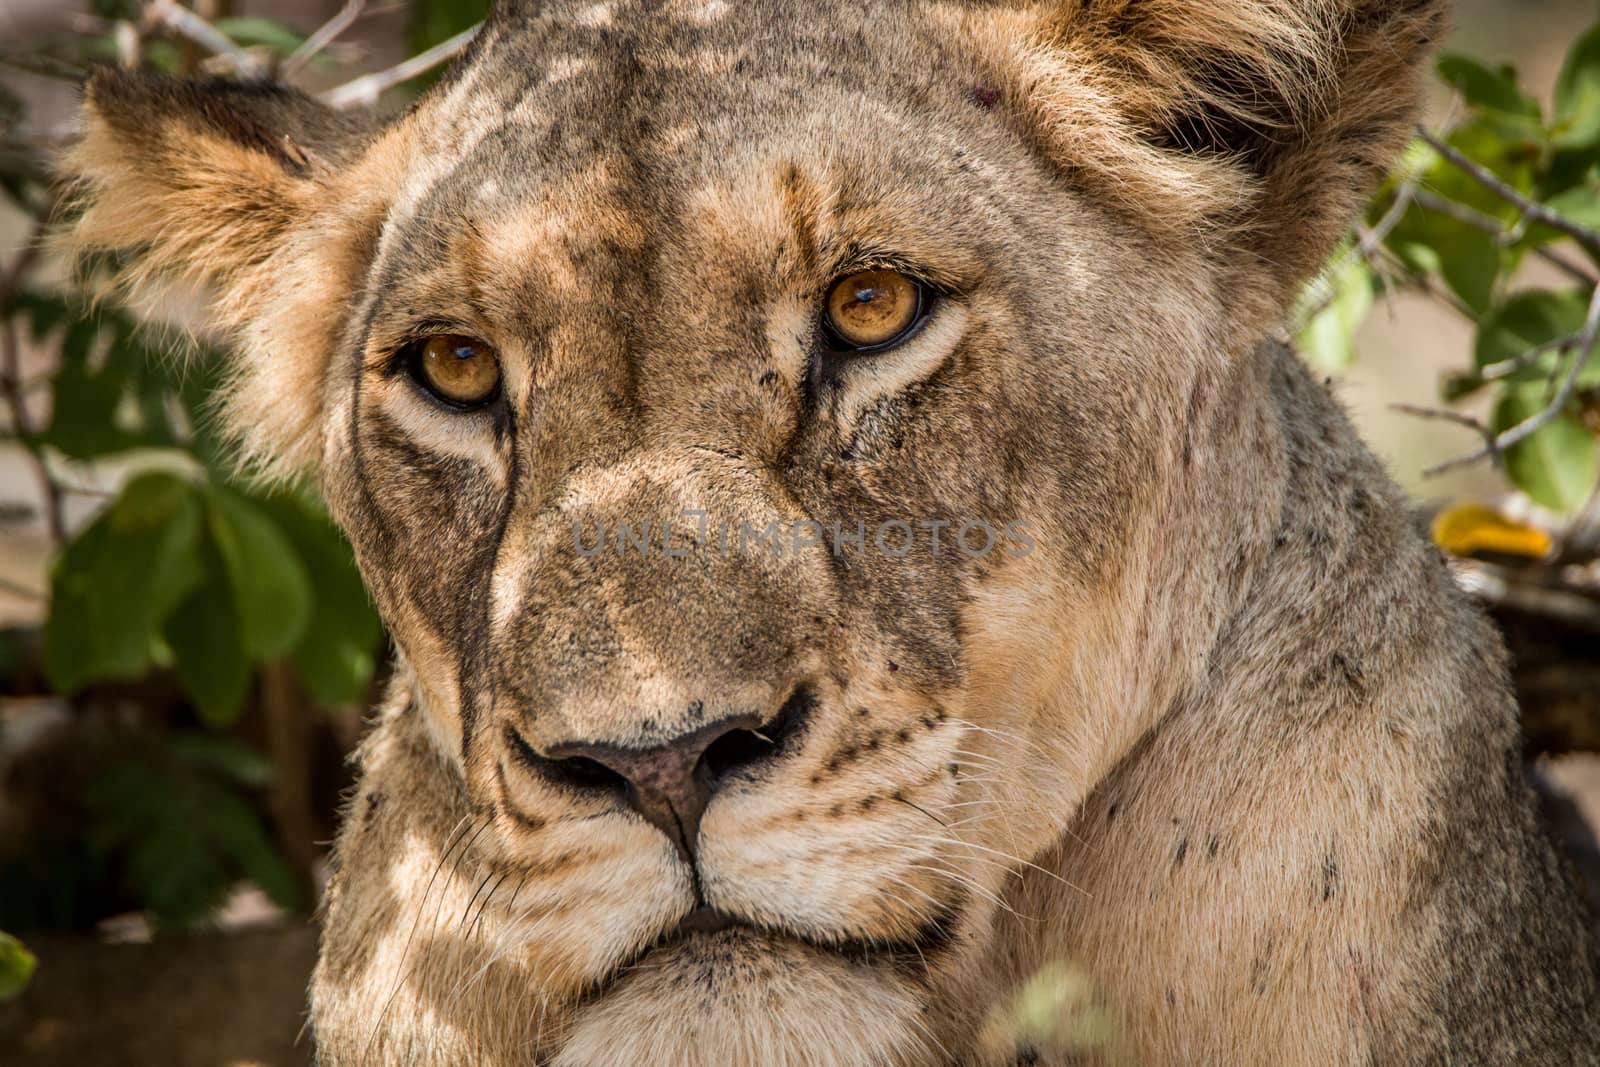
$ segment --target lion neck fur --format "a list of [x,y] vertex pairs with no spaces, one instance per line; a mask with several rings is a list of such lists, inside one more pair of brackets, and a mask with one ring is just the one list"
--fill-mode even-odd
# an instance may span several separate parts
[[[1600,1040],[1593,1009],[1595,946],[1580,936],[1569,880],[1540,842],[1501,641],[1417,528],[1406,499],[1359,440],[1331,394],[1282,342],[1271,339],[1193,388],[1188,434],[1166,458],[1156,505],[1129,545],[1128,569],[1106,609],[1103,634],[1062,673],[1056,712],[1120,724],[1076,764],[1084,770],[1067,833],[1015,877],[996,916],[996,939],[964,989],[1014,988],[1041,969],[1064,966],[1089,978],[1088,1010],[1113,1005],[1112,1039],[1090,1055],[1073,1036],[1029,1044],[985,1017],[966,1020],[986,1063],[1179,1062],[1247,1064],[1473,1061],[1558,1063],[1563,1050]],[[1517,984],[1557,974],[1570,984],[1566,1007],[1517,1028],[1481,1014],[1482,997],[1512,998]],[[1521,924],[1517,936],[1484,947],[1478,978],[1463,980],[1453,953],[1484,922]],[[1312,991],[1333,988],[1347,1010],[1337,1017],[1306,1014]]]

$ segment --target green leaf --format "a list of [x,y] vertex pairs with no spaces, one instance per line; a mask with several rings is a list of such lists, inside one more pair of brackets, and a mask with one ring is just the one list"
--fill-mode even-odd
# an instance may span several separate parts
[[119,451],[125,437],[116,427],[116,416],[124,395],[126,382],[118,367],[96,374],[83,363],[63,362],[52,380],[53,409],[50,425],[40,439],[71,458],[83,460]]
[[294,545],[306,567],[316,593],[316,606],[304,636],[293,652],[294,664],[311,695],[320,703],[333,704],[360,700],[365,694],[373,673],[382,630],[347,542],[318,506],[298,497],[281,495],[262,499],[262,504]]
[[15,997],[26,987],[36,968],[36,958],[14,937],[0,930],[0,1002]]
[[166,409],[178,386],[170,359],[138,342],[136,324],[124,315],[113,313],[87,314],[70,322],[61,344],[61,359],[52,383],[52,413],[50,425],[39,438],[71,458],[93,458],[135,448],[173,445],[179,437]]
[[1518,89],[1515,73],[1511,68],[1493,69],[1472,58],[1456,54],[1444,55],[1438,62],[1437,69],[1440,77],[1459,91],[1467,102],[1473,106],[1542,121],[1541,109],[1537,100]]
[[228,737],[214,734],[187,732],[172,734],[165,738],[166,747],[181,761],[198,769],[205,769],[232,783],[252,789],[262,788],[270,784],[273,776],[272,763],[257,751]]
[[249,877],[285,908],[299,906],[299,892],[293,876],[271,842],[260,819],[238,784],[237,755],[215,745],[219,738],[193,742],[192,735],[180,734],[133,750],[107,768],[91,784],[87,797],[93,825],[89,839],[96,852],[115,863],[139,903],[153,911],[163,924],[184,927],[204,920],[224,901],[234,881]]
[[1450,287],[1470,309],[1479,314],[1486,313],[1493,304],[1496,283],[1505,265],[1505,253],[1489,235],[1470,227],[1460,226],[1449,230],[1449,236],[1439,241],[1433,246],[1439,257],[1441,275]]
[[481,21],[486,17],[489,5],[488,0],[412,0],[411,7],[412,22],[411,43],[415,50],[420,51],[437,44]]
[[[1425,270],[1433,266],[1453,292],[1479,316],[1492,306],[1500,280],[1514,270],[1525,249],[1521,247],[1502,248],[1495,235],[1443,211],[1416,202],[1402,217],[1386,239],[1386,246],[1411,267]],[[1520,192],[1531,194],[1535,183],[1535,166],[1546,152],[1542,144],[1509,137],[1480,114],[1454,131],[1448,140],[1453,147]],[[1418,151],[1413,162],[1422,164],[1420,185],[1434,197],[1451,201],[1510,230],[1517,220],[1517,209],[1483,188],[1479,183],[1438,153]]]
[[61,692],[73,692],[94,679],[137,677],[149,667],[154,640],[167,617],[203,577],[196,555],[201,531],[201,510],[193,487],[168,473],[145,474],[130,481],[116,501],[68,545],[53,569],[51,606],[45,629],[45,666],[52,682]]
[[[1600,443],[1574,415],[1563,414],[1525,440],[1508,449],[1505,457],[1507,472],[1514,484],[1538,504],[1556,511],[1569,512],[1581,507],[1589,498],[1600,475]],[[1503,432],[1537,415],[1547,405],[1548,387],[1542,384],[1510,386],[1503,394],[1494,411],[1493,426],[1496,432]]]
[[42,343],[47,336],[71,317],[72,311],[66,300],[55,294],[31,292],[17,293],[5,308],[0,310],[5,313],[20,312],[29,320],[30,336],[35,343]]
[[[1480,368],[1520,357],[1536,346],[1562,337],[1579,333],[1584,328],[1588,299],[1575,291],[1528,290],[1514,294],[1497,307],[1481,322],[1475,349],[1475,360]],[[1550,365],[1550,361],[1530,369],[1529,373],[1541,380],[1548,376]]]
[[1553,141],[1560,148],[1580,148],[1594,145],[1600,141],[1600,24],[1579,38],[1569,52],[1555,86]]
[[[1600,231],[1600,173],[1591,172],[1584,182],[1552,197],[1546,202],[1546,206],[1568,221],[1577,225]],[[1552,230],[1552,236],[1559,236]]]
[[201,554],[206,566],[206,579],[180,604],[165,626],[164,636],[174,655],[174,669],[202,719],[212,727],[226,727],[236,721],[243,708],[251,677],[251,662],[242,640],[239,618],[227,572],[214,545],[206,543]]
[[1331,268],[1309,288],[1306,299],[1312,308],[1319,308],[1297,335],[1297,347],[1312,365],[1323,371],[1333,371],[1348,367],[1354,360],[1354,335],[1365,320],[1373,304],[1375,279],[1362,258],[1352,254],[1346,245],[1335,254],[1335,261]]
[[312,611],[312,591],[308,573],[281,529],[255,503],[229,489],[213,484],[206,492],[208,528],[225,567],[238,616],[243,647],[255,660],[274,660],[289,653],[304,636]]

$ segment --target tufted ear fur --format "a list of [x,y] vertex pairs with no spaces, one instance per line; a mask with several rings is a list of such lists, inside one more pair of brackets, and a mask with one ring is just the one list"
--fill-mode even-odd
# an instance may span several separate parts
[[341,302],[350,293],[357,236],[339,210],[338,174],[371,139],[363,125],[295,91],[270,85],[169,79],[127,72],[98,74],[86,87],[83,136],[62,164],[77,218],[63,239],[77,256],[108,255],[118,264],[116,282],[130,297],[147,300],[174,283],[208,289],[207,326],[221,332],[236,349],[233,387],[226,391],[224,419],[251,463],[308,470],[316,460],[322,376]]
[[1238,318],[1258,330],[1282,314],[1308,276],[1317,269],[1404,145],[1420,98],[1418,69],[1444,24],[1445,0],[1050,0],[963,15],[1027,111],[1030,128],[1047,152],[1161,233],[1189,233],[1216,251],[1222,284],[1242,302]]

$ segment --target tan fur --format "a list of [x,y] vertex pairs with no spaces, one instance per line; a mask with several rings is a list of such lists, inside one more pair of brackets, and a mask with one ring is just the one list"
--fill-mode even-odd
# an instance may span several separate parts
[[[291,93],[108,77],[90,87],[87,137],[68,163],[86,210],[71,240],[124,259],[123,283],[203,282],[237,353],[226,418],[250,459],[313,474],[346,531],[402,655],[394,688],[360,751],[362,778],[340,836],[311,1011],[322,1064],[606,1065],[1468,1064],[1597,1062],[1600,1025],[1591,939],[1521,777],[1517,725],[1498,639],[1460,593],[1327,393],[1274,335],[1277,323],[1407,138],[1418,68],[1442,20],[1437,0],[1085,0],[1080,3],[503,4],[457,69],[403,118],[366,129]],[[578,776],[568,745],[639,751],[731,716],[764,723],[705,809],[691,865],[610,779]],[[847,358],[821,350],[817,309],[833,278],[887,264],[940,287],[927,325],[894,351]],[[504,397],[466,415],[430,402],[396,360],[408,337],[440,327],[484,338],[500,352]],[[945,521],[945,552],[881,548],[717,551],[715,523]],[[969,520],[1023,524],[1031,551],[955,552],[954,529]],[[584,552],[597,523],[650,521],[653,553]],[[674,932],[697,905],[739,921],[720,933]],[[669,556],[694,535],[693,508],[712,525],[711,545]]]

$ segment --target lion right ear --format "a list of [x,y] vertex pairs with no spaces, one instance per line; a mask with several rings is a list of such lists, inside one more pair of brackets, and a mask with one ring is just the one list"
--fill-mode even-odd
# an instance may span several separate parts
[[165,78],[131,71],[95,75],[85,90],[83,136],[62,163],[77,218],[63,238],[77,256],[109,255],[117,265],[117,284],[135,299],[176,283],[207,291],[207,326],[222,333],[236,349],[224,419],[252,461],[306,469],[315,462],[322,376],[341,302],[353,288],[352,233],[329,231],[348,224],[348,212],[341,213],[341,175],[371,142],[374,127],[279,86]]
[[1288,308],[1304,280],[1319,267],[1409,138],[1420,100],[1419,72],[1444,23],[1446,0],[1029,0],[960,7],[962,22],[1002,76],[1003,95],[1014,100],[1044,151],[1155,229],[1183,235],[1218,251],[1224,290],[1234,295],[1237,318],[1253,332]]

